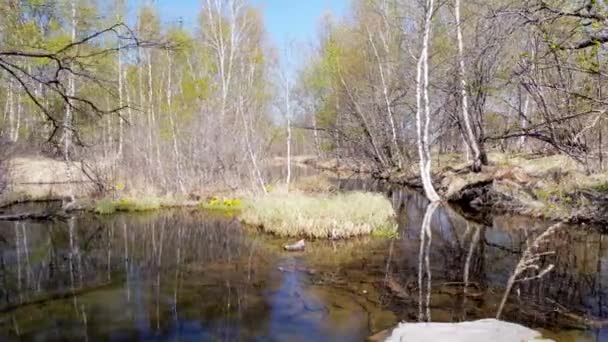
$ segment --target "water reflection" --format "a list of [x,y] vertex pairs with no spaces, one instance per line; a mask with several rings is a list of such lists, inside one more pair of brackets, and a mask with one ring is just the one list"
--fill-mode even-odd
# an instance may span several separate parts
[[[420,246],[418,262],[418,272],[419,308],[418,321],[423,322],[432,322],[430,307],[431,288],[432,276],[430,261],[430,256],[432,240],[431,220],[440,203],[438,202],[432,202],[427,205],[420,230]],[[426,277],[426,295],[423,300],[423,270]],[[423,314],[423,305],[426,311]]]
[[[351,179],[340,183],[343,189],[366,189],[385,192],[397,210],[400,238],[392,240],[370,239],[310,243],[305,253],[287,254],[280,248],[286,241],[248,231],[235,220],[193,211],[171,211],[148,215],[120,215],[102,218],[82,215],[63,222],[0,222],[0,338],[97,340],[102,339],[142,339],[293,340],[296,336],[303,340],[360,340],[399,321],[450,321],[494,317],[506,283],[529,239],[541,233],[550,224],[518,217],[495,216],[489,224],[468,221],[448,207],[431,205],[422,197],[405,189]],[[545,329],[556,336],[599,340],[606,333],[608,256],[603,235],[592,229],[571,227],[557,231],[545,245],[558,254],[540,260],[540,268],[554,263],[554,270],[541,279],[515,285],[502,317],[507,320]]]
[[[284,241],[247,232],[233,219],[209,216],[198,212],[173,211],[154,215],[120,215],[102,219],[86,216],[76,217],[65,222],[41,223],[0,223],[0,257],[2,290],[0,298],[0,339],[15,337],[30,339],[151,339],[186,338],[232,340],[276,338],[282,340],[297,336],[303,339],[338,340],[359,340],[371,334],[368,310],[381,313],[389,309],[345,305],[354,298],[349,289],[340,289],[331,277],[331,273],[341,268],[336,266],[356,259],[346,258],[317,271],[305,256],[284,254],[280,248]],[[336,255],[359,248],[365,241],[317,245],[315,255]],[[388,328],[395,320],[386,320],[381,324],[375,324],[376,328]]]
[[[399,216],[401,238],[392,257],[391,265],[386,267],[394,284],[387,287],[400,318],[407,321],[429,320],[429,316],[434,321],[457,321],[495,316],[503,290],[528,241],[547,229],[552,223],[515,216],[486,217],[486,221],[476,222],[467,220],[450,208],[443,205],[434,212],[429,230],[425,229],[424,218],[429,204],[426,200],[406,189],[393,187],[381,182],[367,182],[363,187],[359,179],[341,180],[341,186],[346,189],[365,188],[386,193],[392,200]],[[608,288],[606,284],[608,259],[603,235],[595,227],[569,226],[556,232],[544,245],[546,250],[558,252],[540,259],[538,266],[541,270],[554,263],[554,269],[542,278],[516,284],[501,318],[546,330],[549,336],[557,336],[559,340],[600,340],[608,331],[606,297]],[[427,271],[427,258],[430,258],[430,275]],[[418,257],[412,258],[412,251],[418,251]],[[427,299],[429,282],[431,298]],[[411,275],[419,275],[417,280]]]

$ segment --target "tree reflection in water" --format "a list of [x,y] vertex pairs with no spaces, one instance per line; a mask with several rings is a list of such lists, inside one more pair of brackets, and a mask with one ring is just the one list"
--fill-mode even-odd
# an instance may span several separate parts
[[[107,217],[79,216],[65,222],[0,222],[0,338],[108,339],[175,338],[244,339],[301,335],[316,339],[361,339],[400,320],[417,321],[457,321],[495,316],[505,285],[529,239],[543,232],[550,224],[519,217],[497,216],[478,222],[467,220],[447,206],[431,206],[425,199],[410,191],[369,182],[364,186],[387,194],[395,206],[399,224],[399,238],[391,240],[367,239],[309,243],[305,253],[287,254],[279,248],[286,241],[243,229],[237,220],[192,211],[168,211],[150,215],[119,215]],[[558,251],[556,255],[539,259],[539,267],[544,268],[551,263],[556,267],[543,278],[515,284],[501,318],[556,332],[579,330],[592,337],[605,332],[608,261],[603,235],[596,230],[580,227],[564,227],[545,241],[546,249]],[[342,183],[343,188],[360,188],[356,181]]]

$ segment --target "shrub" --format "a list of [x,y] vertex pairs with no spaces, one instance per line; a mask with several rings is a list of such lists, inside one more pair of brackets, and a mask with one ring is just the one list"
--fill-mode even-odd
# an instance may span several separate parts
[[311,195],[297,194],[281,195],[273,194],[252,201],[242,211],[240,217],[243,222],[250,225],[261,227],[264,231],[284,236],[297,237],[303,236],[315,238],[343,238],[354,236],[371,234],[377,231],[379,235],[388,235],[389,227],[392,232],[396,232],[395,213],[390,201],[380,194],[357,192],[352,193],[325,195]]

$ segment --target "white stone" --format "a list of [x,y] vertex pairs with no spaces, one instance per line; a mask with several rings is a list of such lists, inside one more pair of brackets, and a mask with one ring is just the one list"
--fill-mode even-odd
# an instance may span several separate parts
[[400,323],[392,332],[387,341],[394,342],[439,342],[443,341],[456,342],[479,342],[483,341],[500,342],[517,342],[530,341],[536,342],[543,341],[547,342],[552,340],[542,339],[542,335],[538,332],[529,328],[517,324],[501,321],[494,319],[483,319],[481,320],[457,323]]

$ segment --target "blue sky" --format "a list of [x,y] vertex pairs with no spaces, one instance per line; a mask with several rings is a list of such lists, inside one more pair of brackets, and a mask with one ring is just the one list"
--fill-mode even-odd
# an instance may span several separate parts
[[272,40],[281,48],[288,41],[293,40],[301,42],[312,39],[316,34],[318,20],[325,12],[330,12],[336,16],[341,16],[346,10],[349,4],[349,0],[253,0],[252,2],[256,7],[261,8],[265,19],[266,28]]
[[[265,19],[266,28],[270,38],[277,47],[282,50],[287,41],[306,42],[315,36],[319,17],[328,11],[337,16],[343,15],[349,6],[349,0],[250,0],[249,2],[254,6],[261,9]],[[154,0],[164,23],[171,22],[182,18],[185,26],[193,27],[196,23],[201,4],[201,0]],[[137,6],[142,0],[131,1],[133,7]]]

